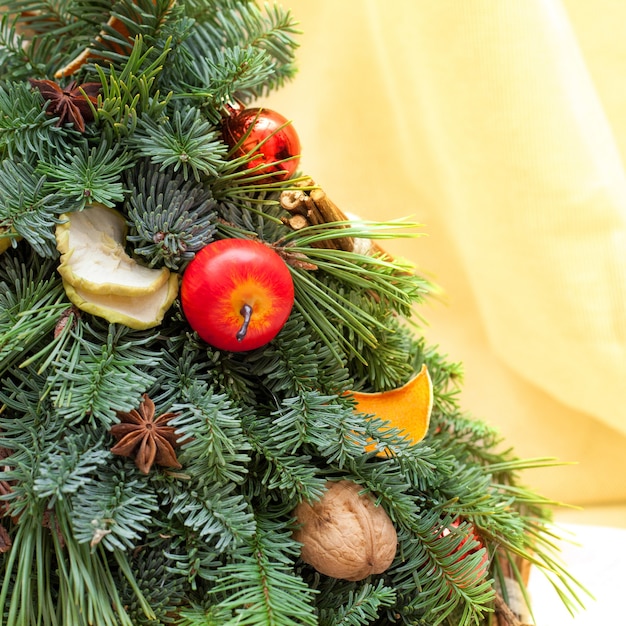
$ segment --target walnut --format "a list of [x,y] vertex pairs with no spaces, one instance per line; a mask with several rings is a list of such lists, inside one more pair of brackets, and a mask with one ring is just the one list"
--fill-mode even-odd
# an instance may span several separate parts
[[359,581],[370,575],[384,572],[392,563],[397,549],[397,534],[392,522],[382,507],[376,506],[374,500],[367,494],[360,495],[361,487],[352,481],[327,482],[327,490],[320,500],[312,504],[301,502],[293,512],[300,526],[294,533],[294,538],[302,544],[301,559],[311,565],[319,572],[330,577],[352,581]]

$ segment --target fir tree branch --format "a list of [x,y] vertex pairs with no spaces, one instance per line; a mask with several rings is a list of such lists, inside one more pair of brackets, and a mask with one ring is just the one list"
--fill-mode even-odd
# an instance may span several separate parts
[[[441,520],[435,512],[425,513],[415,520],[412,531],[408,535],[404,529],[399,532],[400,550],[406,564],[413,563],[414,570],[402,564],[397,567],[392,579],[398,594],[398,612],[409,617],[419,617],[429,624],[437,625],[442,623],[452,614],[458,615],[457,626],[469,626],[480,623],[485,615],[492,611],[494,592],[489,579],[476,580],[476,572],[480,570],[484,550],[469,554],[475,547],[463,533],[450,533],[444,536],[441,531],[450,524],[450,518]],[[417,584],[422,592],[416,596],[411,591]]]
[[357,590],[350,590],[346,602],[342,603],[338,597],[331,594],[332,604],[325,598],[322,603],[328,608],[321,608],[319,626],[366,626],[374,622],[379,616],[381,608],[393,606],[396,600],[396,595],[393,589],[385,586],[384,581],[380,580],[375,584],[367,583]]
[[[120,581],[115,578],[108,563],[106,553],[101,547],[92,552],[88,545],[76,543],[72,538],[70,522],[64,515],[57,512],[57,519],[60,536],[65,539],[64,544],[60,544],[59,539],[53,534],[59,569],[59,603],[67,612],[68,603],[74,604],[77,624],[97,623],[106,626],[133,626],[131,621],[122,604],[119,595]],[[153,612],[144,600],[144,609],[149,617],[154,617]],[[116,553],[118,564],[122,564],[124,557]],[[138,588],[132,578],[128,582],[135,586],[137,596]]]
[[146,48],[142,38],[138,36],[126,64],[119,73],[112,67],[107,71],[99,66],[94,67],[102,86],[102,95],[99,99],[98,106],[94,113],[95,123],[104,127],[105,137],[113,144],[122,137],[131,136],[136,129],[138,117],[142,114],[158,120],[163,115],[171,95],[162,96],[158,90],[157,78],[163,68],[170,50],[169,41],[165,44],[161,53],[155,59],[152,48]]
[[180,270],[192,259],[196,252],[213,240],[216,227],[215,202],[210,191],[205,186],[184,178],[181,174],[176,175],[172,167],[162,170],[143,161],[138,169],[127,176],[128,187],[133,190],[127,200],[127,212],[132,228],[127,240],[135,244],[134,253],[147,259],[149,266],[164,265],[174,270]]
[[[214,584],[217,579],[217,573],[223,562],[223,555],[212,545],[206,542],[195,533],[185,533],[180,531],[185,527],[181,524],[172,524],[172,520],[166,520],[157,525],[152,535],[153,539],[148,544],[152,549],[164,555],[168,561],[167,569],[171,578],[176,580],[185,590],[185,601],[193,606],[196,602],[206,604],[206,599],[203,595],[207,583]],[[170,538],[164,548],[163,544],[163,532],[169,533]],[[174,528],[177,532],[172,532]]]
[[[28,30],[28,25],[22,16],[28,11],[21,12],[21,7],[10,9],[20,3],[13,0],[3,3],[7,8],[0,11],[2,18],[0,25],[0,80],[25,80],[29,78],[44,78],[50,75],[59,62],[63,55],[63,42],[53,35],[32,38],[18,33],[18,27]],[[39,23],[46,24],[44,19]],[[42,4],[37,2],[38,7]]]
[[378,328],[372,330],[377,340],[374,346],[362,340],[360,336],[348,328],[346,332],[349,341],[358,357],[354,353],[349,356],[348,365],[355,378],[353,390],[378,392],[396,388],[409,381],[422,367],[415,352],[416,346],[412,338],[412,332],[406,325],[391,309],[384,307],[369,295],[353,294],[353,301],[366,311],[382,320],[386,330]]
[[22,247],[20,253],[14,255],[5,253],[0,261],[0,373],[4,374],[17,364],[26,368],[28,353],[42,343],[50,345],[46,338],[51,336],[60,314],[67,306],[59,278],[51,273],[52,269],[51,262],[35,262],[36,256]]
[[286,398],[272,414],[268,436],[271,431],[271,446],[283,454],[294,454],[303,448],[306,451],[311,450],[317,456],[324,458],[329,465],[343,468],[363,456],[366,444],[362,419],[354,413],[351,407],[337,401],[337,396],[326,396],[313,391],[305,392],[294,398]]
[[225,598],[219,602],[219,607],[232,612],[232,618],[222,626],[296,626],[296,624],[316,626],[318,622],[310,602],[313,592],[292,570],[293,558],[299,549],[284,521],[273,519],[271,515],[258,513],[256,517],[256,533],[245,545],[240,547],[230,563],[221,568],[219,581],[212,593]]
[[28,83],[11,82],[6,84],[0,84],[0,156],[18,161],[25,159],[34,165],[40,158],[48,158],[52,154],[68,150],[75,133],[72,129],[57,126],[57,119],[46,114],[46,106],[39,92],[31,89]]
[[80,485],[76,496],[71,498],[71,520],[74,538],[80,543],[90,544],[91,549],[100,544],[109,552],[134,549],[151,526],[154,514],[158,509],[158,502],[156,494],[149,484],[134,477],[128,476],[121,463],[112,462],[110,453],[105,452],[106,466],[99,468],[98,476]]
[[434,414],[449,415],[458,412],[460,390],[463,379],[463,369],[462,364],[449,361],[448,356],[439,354],[437,346],[426,346],[424,340],[418,340],[415,344],[417,349],[415,353],[416,362],[414,368],[418,372],[422,362],[426,362],[432,382],[434,395],[433,404],[433,410]]
[[57,256],[56,243],[54,232],[55,225],[60,221],[57,216],[67,210],[66,200],[61,196],[45,192],[45,176],[39,176],[30,164],[25,162],[19,163],[7,159],[0,163],[0,227],[7,230],[12,230],[25,239],[39,255],[53,258]]
[[[220,121],[223,113],[222,108],[236,98],[236,93],[240,97],[247,92],[253,93],[257,86],[269,80],[273,76],[274,68],[267,52],[251,47],[242,48],[236,46],[223,50],[216,51],[215,58],[207,57],[192,57],[193,61],[191,68],[194,73],[193,82],[194,86],[188,92],[184,92],[178,97],[188,97],[199,100],[209,120],[216,125]],[[201,41],[194,41],[191,37],[186,44],[201,46]]]
[[145,547],[137,551],[130,562],[134,573],[134,577],[140,590],[140,594],[150,606],[155,618],[147,617],[144,609],[138,601],[137,596],[130,588],[121,588],[120,595],[123,603],[132,621],[135,626],[152,626],[156,624],[163,624],[178,623],[174,616],[178,611],[185,598],[185,588],[182,578],[174,575],[170,569],[171,561],[167,556],[158,551]]
[[79,351],[69,351],[54,364],[57,369],[51,393],[51,397],[58,412],[69,423],[78,424],[84,419],[107,428],[115,422],[115,410],[126,411],[139,403],[140,396],[152,385],[155,376],[149,372],[161,361],[159,349],[152,350],[148,347],[154,340],[154,333],[133,331],[126,327],[111,325],[101,330],[92,327],[81,321],[83,328],[82,336],[76,335],[76,340],[80,345]]
[[117,147],[110,148],[106,141],[91,149],[86,141],[53,161],[39,160],[36,170],[46,176],[44,188],[52,193],[64,196],[75,203],[71,210],[82,210],[86,205],[97,203],[111,207],[125,198],[121,177],[122,172],[131,166],[130,153],[120,153]]
[[8,0],[4,4],[9,12],[17,18],[21,29],[30,34],[44,35],[48,34],[53,37],[57,37],[67,31],[70,21],[68,10],[72,4],[72,0],[38,0],[37,5],[37,10],[31,10],[32,3],[21,0]]
[[91,440],[90,436],[83,433],[72,433],[57,444],[54,450],[46,449],[40,457],[36,474],[34,478],[33,488],[36,495],[46,501],[46,508],[52,508],[57,502],[62,501],[83,488],[91,479],[92,474],[110,461],[110,454],[101,448],[100,442]]
[[174,495],[170,505],[169,516],[177,518],[184,526],[192,532],[197,533],[200,538],[214,546],[216,551],[221,552],[234,545],[239,545],[254,533],[254,518],[245,499],[239,494],[235,492],[235,483],[223,485],[208,485],[196,490],[182,491]]
[[339,393],[349,388],[349,375],[346,369],[338,369],[336,362],[325,345],[312,337],[301,315],[296,310],[290,316],[276,338],[262,350],[255,351],[246,357],[246,363],[252,374],[258,378],[272,395],[291,397],[300,393],[317,389],[324,393]]
[[122,67],[130,62],[132,55],[133,42],[140,38],[145,40],[150,46],[158,40],[167,22],[179,13],[171,11],[174,4],[173,0],[118,0],[112,4],[95,0],[75,0],[71,4],[71,22],[66,28],[80,43],[72,50],[65,51],[68,58],[75,57],[88,47],[91,52],[90,57],[94,57],[106,67]]
[[[215,78],[225,87],[229,82],[218,62],[223,50],[243,50],[247,48],[258,51],[256,56],[268,69],[258,66],[256,70],[256,80],[249,79],[245,82],[236,83],[241,75],[241,64],[232,62],[231,87],[220,94],[219,98],[214,98],[216,106],[220,106],[226,98],[247,101],[278,87],[294,75],[294,56],[297,45],[294,37],[297,33],[292,15],[277,4],[267,7],[265,14],[254,2],[236,3],[218,1],[209,6],[197,4],[197,27],[186,43],[193,58],[207,57],[211,64],[196,70],[196,74],[205,82],[200,84],[211,84]],[[211,76],[211,69],[216,70],[221,76]],[[227,52],[231,59],[234,52]]]
[[286,503],[287,508],[293,507],[302,500],[318,500],[324,490],[325,479],[320,476],[320,472],[311,462],[311,457],[304,455],[293,456],[279,453],[272,447],[270,439],[266,435],[269,420],[257,417],[254,433],[251,428],[246,429],[248,439],[259,455],[250,466],[250,472],[254,474],[260,484],[255,486],[253,495],[258,495],[261,491],[266,494],[277,493],[282,501]]
[[190,107],[184,115],[178,108],[174,110],[171,118],[155,119],[152,114],[139,117],[136,130],[129,142],[140,156],[150,158],[151,162],[159,164],[163,167],[172,167],[174,172],[181,171],[185,180],[192,175],[196,181],[200,181],[202,177],[209,176],[217,177],[223,165],[227,149],[216,130],[201,115],[199,110]]
[[232,405],[224,396],[215,394],[203,382],[195,381],[186,388],[181,398],[182,402],[173,406],[172,410],[179,414],[170,422],[177,430],[183,443],[179,460],[183,465],[187,474],[191,475],[199,485],[208,486],[213,484],[240,483],[244,480],[250,458],[247,454],[251,448],[244,436],[241,424],[240,410]]

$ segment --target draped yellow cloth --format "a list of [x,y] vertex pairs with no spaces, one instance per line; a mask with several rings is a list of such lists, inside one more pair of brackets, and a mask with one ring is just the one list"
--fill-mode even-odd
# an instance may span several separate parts
[[283,0],[301,24],[298,78],[263,102],[293,120],[303,145],[302,166],[342,209],[378,220],[411,216],[424,224],[425,237],[386,244],[388,251],[409,259],[443,288],[445,302],[435,300],[421,311],[430,324],[423,330],[430,341],[466,368],[462,407],[497,427],[521,457],[554,456],[577,465],[529,471],[524,480],[553,498],[602,510],[602,520],[626,526],[626,185],[623,156],[626,152],[626,4],[620,0],[319,0]]

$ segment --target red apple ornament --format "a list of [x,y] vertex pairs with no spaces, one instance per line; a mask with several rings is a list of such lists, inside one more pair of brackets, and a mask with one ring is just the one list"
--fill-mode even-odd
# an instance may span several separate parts
[[250,108],[232,112],[223,122],[222,131],[225,142],[232,148],[236,148],[233,156],[238,157],[253,154],[253,158],[245,163],[245,170],[261,167],[251,174],[265,176],[261,182],[283,181],[291,177],[299,166],[300,142],[295,129],[287,119],[277,112],[262,108]]
[[240,239],[226,239],[213,242],[201,249],[187,267],[183,276],[180,293],[183,311],[190,325],[204,341],[218,349],[230,351],[247,351],[265,345],[277,335],[289,317],[294,301],[294,286],[289,268],[278,254],[266,244],[254,240]]

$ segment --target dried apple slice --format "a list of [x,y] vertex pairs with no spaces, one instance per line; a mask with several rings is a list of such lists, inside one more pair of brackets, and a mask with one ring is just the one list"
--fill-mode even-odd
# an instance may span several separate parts
[[123,246],[126,234],[126,224],[122,215],[113,209],[97,204],[78,212],[66,213],[61,216],[62,222],[56,228],[57,249],[62,253],[58,270],[65,282],[81,290],[95,294],[125,296],[142,296],[154,293],[168,281],[170,273],[167,268],[154,269],[140,265],[126,253]]
[[170,272],[167,268],[155,269],[140,265],[124,251],[126,224],[122,215],[113,209],[97,204],[81,211],[62,215],[62,221],[56,228],[57,249],[62,253],[58,270],[62,277],[66,293],[71,302],[81,310],[106,319],[110,322],[123,324],[135,329],[144,329],[158,325],[178,294],[178,275]]
[[[396,429],[412,443],[416,444],[424,438],[428,430],[433,403],[433,385],[427,368],[424,364],[419,373],[404,385],[398,388],[382,392],[372,393],[350,392],[356,402],[356,409],[362,413],[375,416],[380,419],[388,422],[388,429]],[[378,456],[387,457],[392,453],[388,450],[377,452]],[[376,449],[376,443],[366,446],[366,451],[370,452]]]
[[141,330],[153,327],[160,324],[165,314],[176,298],[178,291],[178,275],[171,273],[168,280],[154,292],[138,296],[129,296],[110,294],[95,294],[63,281],[66,293],[71,302],[80,309],[91,314],[102,317],[110,322],[123,324],[134,329]]

